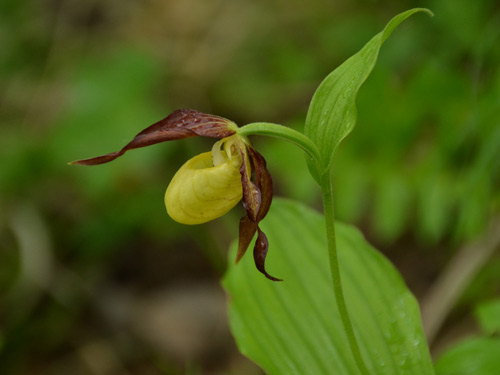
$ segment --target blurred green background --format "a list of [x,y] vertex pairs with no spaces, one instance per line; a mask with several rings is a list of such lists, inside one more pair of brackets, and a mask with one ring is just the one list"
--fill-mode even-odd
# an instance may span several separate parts
[[[175,171],[189,157],[211,148],[211,141],[192,139],[136,150],[112,163],[95,167],[67,166],[66,162],[118,150],[141,130],[179,108],[190,108],[232,119],[240,125],[260,121],[274,122],[302,130],[310,99],[316,87],[328,73],[363,46],[395,14],[418,5],[430,8],[436,15],[432,19],[419,14],[402,25],[383,47],[376,68],[358,95],[358,125],[337,151],[335,166],[337,217],[361,227],[366,236],[395,262],[417,297],[423,297],[450,259],[464,244],[489,236],[491,223],[500,215],[500,5],[496,0],[359,1],[295,0],[107,0],[4,0],[0,1],[0,374],[13,374],[219,374],[257,375],[263,372],[239,354],[228,331],[224,294],[218,283],[226,265],[226,249],[236,235],[241,206],[214,222],[194,227],[178,225],[166,215],[162,194]],[[289,144],[258,137],[252,142],[266,158],[275,182],[275,194],[303,201],[320,208],[320,193],[308,173],[302,153]],[[500,259],[497,252],[473,279],[441,333],[442,337],[468,319],[471,306],[500,294]]]

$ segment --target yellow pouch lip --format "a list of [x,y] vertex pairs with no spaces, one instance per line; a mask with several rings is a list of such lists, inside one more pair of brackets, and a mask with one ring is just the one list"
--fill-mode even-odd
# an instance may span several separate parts
[[165,203],[169,216],[174,220],[183,224],[193,225],[207,222],[224,215],[240,201],[242,196],[241,176],[239,170],[241,163],[241,157],[234,157],[226,162],[213,167],[212,152],[207,152],[198,155],[187,161],[175,174],[165,193]]

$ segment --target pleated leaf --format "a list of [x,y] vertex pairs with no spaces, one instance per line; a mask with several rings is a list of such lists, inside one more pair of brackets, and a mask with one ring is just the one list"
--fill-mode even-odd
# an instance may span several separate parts
[[[357,119],[355,100],[358,90],[369,75],[375,65],[380,48],[384,42],[401,22],[415,13],[422,11],[432,14],[429,10],[421,8],[415,8],[402,13],[392,18],[383,30],[372,38],[361,50],[347,60],[326,77],[315,92],[308,111],[305,126],[305,134],[315,142],[319,149],[324,166],[328,168],[330,164],[336,147],[352,130]],[[310,165],[311,172],[315,172],[314,168]]]
[[[352,357],[337,308],[332,288],[323,216],[303,205],[290,201],[276,199],[262,225],[269,239],[269,254],[267,260],[268,269],[285,280],[281,283],[271,282],[257,272],[250,258],[244,258],[238,265],[230,267],[223,283],[230,295],[229,310],[230,325],[240,351],[261,366],[269,375],[359,375]],[[338,223],[336,227],[337,231],[341,273],[348,307],[363,354],[371,374],[412,375],[430,375],[434,373],[425,338],[423,334],[417,302],[394,267],[377,251],[368,244],[357,229]],[[236,250],[236,244],[233,248],[233,257]]]

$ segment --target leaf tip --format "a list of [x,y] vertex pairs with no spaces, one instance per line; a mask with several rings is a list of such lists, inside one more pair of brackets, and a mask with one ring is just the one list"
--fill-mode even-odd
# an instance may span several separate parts
[[418,11],[426,13],[431,17],[434,17],[434,14],[430,9],[426,8],[416,8]]

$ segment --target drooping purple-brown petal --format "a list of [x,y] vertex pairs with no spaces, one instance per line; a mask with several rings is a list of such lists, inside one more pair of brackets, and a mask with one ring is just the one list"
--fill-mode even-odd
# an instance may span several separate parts
[[[259,153],[249,146],[247,146],[245,151],[242,151],[242,158],[243,162],[240,168],[241,179],[243,188],[243,203],[248,215],[240,220],[240,238],[236,262],[238,262],[245,253],[256,231],[258,234],[254,249],[254,259],[257,269],[269,279],[275,281],[282,281],[268,274],[265,269],[265,260],[267,255],[268,245],[268,241],[266,236],[259,227],[259,223],[266,215],[271,205],[273,185],[271,176],[267,169],[265,160]],[[248,155],[248,160],[246,156],[246,152]],[[247,164],[250,163],[250,169]],[[249,175],[253,172],[253,176]]]
[[239,228],[239,239],[238,250],[235,261],[237,265],[246,252],[250,243],[254,236],[257,229],[256,224],[247,216],[245,216],[240,219]]
[[266,216],[268,212],[272,202],[273,192],[273,184],[271,175],[266,166],[266,162],[263,156],[251,147],[247,147],[249,152],[255,175],[255,179],[257,187],[260,191],[261,201],[257,216],[257,222],[261,220]]
[[268,245],[269,247],[267,236],[258,228],[258,234],[253,253],[254,257],[255,264],[258,270],[262,273],[269,279],[273,281],[283,281],[268,274],[265,268],[265,260],[267,255],[268,249]]
[[260,210],[261,204],[261,193],[259,187],[251,180],[252,176],[250,174],[253,168],[247,164],[249,161],[242,150],[242,164],[240,168],[241,179],[242,183],[243,195],[243,204],[247,212],[249,219],[255,223],[259,222],[258,221],[258,215]]
[[70,164],[93,165],[101,164],[109,162],[124,154],[126,151],[151,145],[162,142],[187,138],[195,136],[201,136],[215,138],[223,138],[235,134],[236,125],[229,120],[218,116],[202,113],[194,110],[186,109],[181,109],[173,112],[165,118],[148,127],[139,133],[124,147],[119,151],[96,157],[71,162]]

